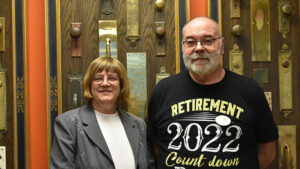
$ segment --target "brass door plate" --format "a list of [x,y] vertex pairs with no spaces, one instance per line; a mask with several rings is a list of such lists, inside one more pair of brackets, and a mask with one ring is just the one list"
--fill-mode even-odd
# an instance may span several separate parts
[[296,130],[296,125],[279,125],[278,127],[279,137],[278,144],[279,164],[279,168],[282,169],[297,169],[297,153]]
[[161,80],[165,78],[170,76],[170,73],[167,72],[165,67],[164,66],[160,68],[160,72],[156,74],[156,84]]
[[268,83],[268,69],[266,68],[255,68],[254,71],[254,79],[259,83]]
[[234,43],[233,48],[229,53],[230,70],[238,74],[243,75],[244,71],[244,60],[243,51],[238,49],[240,48],[239,47],[236,43],[235,45]]
[[147,91],[147,74],[146,53],[144,52],[133,52],[131,53],[127,53],[127,72],[130,84],[134,84],[135,85],[130,85],[131,94],[132,98],[129,103],[128,110],[130,112],[138,116],[143,119],[146,115]]
[[129,41],[130,46],[134,47],[135,45],[136,47],[136,42],[140,39],[139,30],[139,0],[127,0],[127,32],[126,37],[127,41]]
[[278,54],[278,61],[279,81],[279,94],[280,108],[280,112],[284,114],[283,115],[286,120],[289,119],[290,114],[293,112],[293,102],[292,98],[293,98],[292,86],[293,82],[292,78],[293,76],[292,71],[293,73],[292,51],[288,49],[288,45],[284,44]]
[[68,92],[69,108],[71,109],[76,108],[82,105],[83,105],[83,95],[82,84],[83,76],[79,74],[73,73],[73,74],[68,76]]
[[108,48],[107,43],[109,39],[109,48],[111,57],[118,59],[117,47],[117,21],[115,20],[100,20],[98,21],[99,39],[99,56],[106,56],[108,52],[107,51]]
[[287,33],[291,32],[290,31],[290,20],[291,6],[288,0],[279,0],[278,3],[278,8],[279,30],[282,34],[283,38],[287,38]]
[[6,132],[7,130],[7,109],[6,92],[6,70],[2,68],[2,66],[0,63],[0,139],[1,141],[2,134]]
[[155,45],[156,49],[156,56],[166,56],[166,46],[165,29],[165,22],[155,22],[156,37],[156,41]]
[[0,52],[5,52],[5,19],[4,17],[0,17]]
[[269,0],[251,0],[250,2],[250,6],[251,28],[251,41],[252,57],[252,61],[255,62],[262,62],[271,61],[271,57],[270,30],[270,4]]
[[272,111],[272,92],[264,92],[266,98],[270,108]]
[[240,18],[240,0],[230,0],[230,16],[231,20],[233,18]]

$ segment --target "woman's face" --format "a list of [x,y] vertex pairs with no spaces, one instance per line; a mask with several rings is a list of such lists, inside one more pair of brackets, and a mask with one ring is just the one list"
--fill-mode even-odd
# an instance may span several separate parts
[[106,72],[108,71],[102,70],[104,71],[96,73],[91,85],[91,91],[93,98],[93,102],[95,102],[97,104],[112,104],[112,103],[116,105],[117,104],[117,100],[120,94],[120,80],[118,74],[111,71]]

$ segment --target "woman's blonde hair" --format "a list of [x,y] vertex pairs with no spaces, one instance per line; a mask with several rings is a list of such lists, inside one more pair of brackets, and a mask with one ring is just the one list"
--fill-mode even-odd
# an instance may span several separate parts
[[91,85],[93,81],[95,76],[97,72],[102,72],[103,70],[108,72],[110,71],[118,74],[120,81],[120,94],[117,101],[117,107],[120,108],[126,109],[128,101],[129,101],[130,93],[130,89],[128,77],[125,68],[121,62],[114,58],[106,56],[102,56],[97,58],[91,62],[86,72],[84,77],[83,84],[84,98],[88,101],[90,102],[93,98],[92,94],[91,93]]

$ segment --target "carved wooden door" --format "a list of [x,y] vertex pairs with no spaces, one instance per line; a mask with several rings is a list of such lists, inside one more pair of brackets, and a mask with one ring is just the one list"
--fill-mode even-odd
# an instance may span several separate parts
[[[61,1],[60,6],[60,21],[59,30],[61,33],[60,44],[61,42],[61,56],[58,57],[61,61],[61,72],[57,72],[61,77],[61,102],[62,112],[84,104],[81,86],[82,79],[87,68],[91,61],[100,56],[106,55],[106,39],[109,38],[111,55],[118,58],[127,68],[131,83],[134,83],[131,88],[136,97],[132,102],[129,108],[134,113],[144,117],[146,112],[146,106],[147,100],[153,87],[156,83],[156,79],[161,78],[168,74],[175,74],[179,69],[179,62],[176,63],[176,59],[179,59],[179,39],[176,39],[175,25],[178,20],[178,1],[161,1],[145,0],[141,1],[135,0],[129,0],[125,1],[121,0],[96,0],[87,2],[80,0],[71,0],[69,1]],[[138,71],[133,68],[139,65],[143,66]],[[114,33],[108,35],[107,30],[113,30]]]

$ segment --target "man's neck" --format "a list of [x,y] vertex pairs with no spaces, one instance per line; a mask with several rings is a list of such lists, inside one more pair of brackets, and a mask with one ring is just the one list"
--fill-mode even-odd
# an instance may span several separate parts
[[219,82],[223,79],[225,75],[225,71],[223,67],[221,65],[219,66],[212,72],[208,74],[204,75],[200,75],[193,72],[189,71],[189,73],[191,77],[196,83],[206,85],[214,84]]

